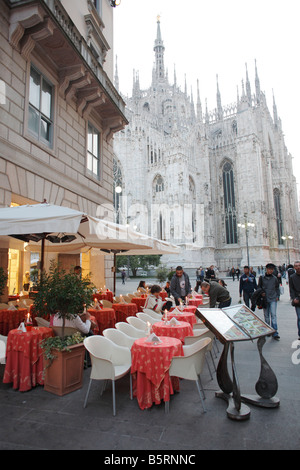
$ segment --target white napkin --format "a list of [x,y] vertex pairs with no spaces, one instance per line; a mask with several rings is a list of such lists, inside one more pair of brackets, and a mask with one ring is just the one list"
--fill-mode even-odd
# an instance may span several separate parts
[[166,323],[167,325],[176,326],[174,325],[178,325],[181,323],[174,317],[173,317],[168,321]]
[[174,314],[181,314],[184,312],[181,312],[177,307],[171,312]]
[[155,342],[160,343],[162,342],[159,337],[157,337],[155,333],[151,333],[153,334],[150,334],[148,338],[145,341],[145,342],[150,343]]
[[15,306],[13,305],[9,306],[10,307],[6,310],[17,310]]
[[23,331],[21,332],[26,332],[27,331],[25,326],[24,322],[21,322],[18,328],[18,330]]

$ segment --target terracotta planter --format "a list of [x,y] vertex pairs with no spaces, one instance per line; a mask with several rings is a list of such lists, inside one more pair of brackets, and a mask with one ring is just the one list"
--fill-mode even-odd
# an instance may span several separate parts
[[49,392],[61,396],[74,391],[82,387],[83,371],[84,366],[85,350],[83,343],[81,343],[69,347],[70,351],[55,351],[55,356],[57,356],[51,363],[50,367],[48,367],[49,361],[45,360],[45,368],[44,389]]

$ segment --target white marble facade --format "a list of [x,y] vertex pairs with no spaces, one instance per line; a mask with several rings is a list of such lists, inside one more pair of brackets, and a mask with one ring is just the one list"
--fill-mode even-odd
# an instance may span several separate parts
[[[201,102],[198,88],[196,100],[176,85],[176,74],[171,84],[164,68],[164,47],[159,19],[154,47],[155,63],[150,87],[145,90],[140,89],[138,73],[134,72],[132,97],[124,99],[127,106],[126,116],[130,123],[125,129],[115,134],[114,142],[115,168],[118,172],[114,184],[122,187],[122,194],[117,197],[118,221],[132,225],[142,232],[182,245],[183,249],[179,258],[164,257],[164,262],[173,267],[178,260],[186,267],[215,264],[224,270],[233,265],[243,265],[247,263],[246,229],[237,227],[238,223],[250,222],[256,226],[248,226],[248,245],[251,265],[260,266],[271,260],[279,264],[287,261],[287,247],[281,236],[293,234],[289,247],[291,261],[299,257],[299,217],[295,177],[292,168],[292,158],[286,147],[281,123],[274,98],[272,115],[268,108],[264,94],[261,90],[256,64],[255,69],[256,79],[252,90],[247,71],[241,94],[236,103],[223,107],[217,78],[217,107],[211,112]],[[116,69],[115,86],[119,87],[118,73]]]

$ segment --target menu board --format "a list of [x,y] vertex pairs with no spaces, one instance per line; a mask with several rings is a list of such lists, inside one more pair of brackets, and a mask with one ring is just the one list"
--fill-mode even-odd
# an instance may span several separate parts
[[221,309],[204,309],[198,308],[199,317],[215,334],[219,334],[226,341],[242,341],[255,339],[261,336],[265,336],[274,333],[274,329],[272,328],[257,316],[251,309],[244,305],[237,305]]

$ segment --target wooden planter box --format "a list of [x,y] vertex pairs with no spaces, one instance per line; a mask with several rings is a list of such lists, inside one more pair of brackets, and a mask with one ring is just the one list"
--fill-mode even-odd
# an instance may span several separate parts
[[55,355],[56,357],[48,368],[49,361],[45,360],[45,367],[44,390],[60,396],[67,394],[81,388],[82,384],[85,353],[85,348],[83,342],[69,347],[70,351],[55,351]]

